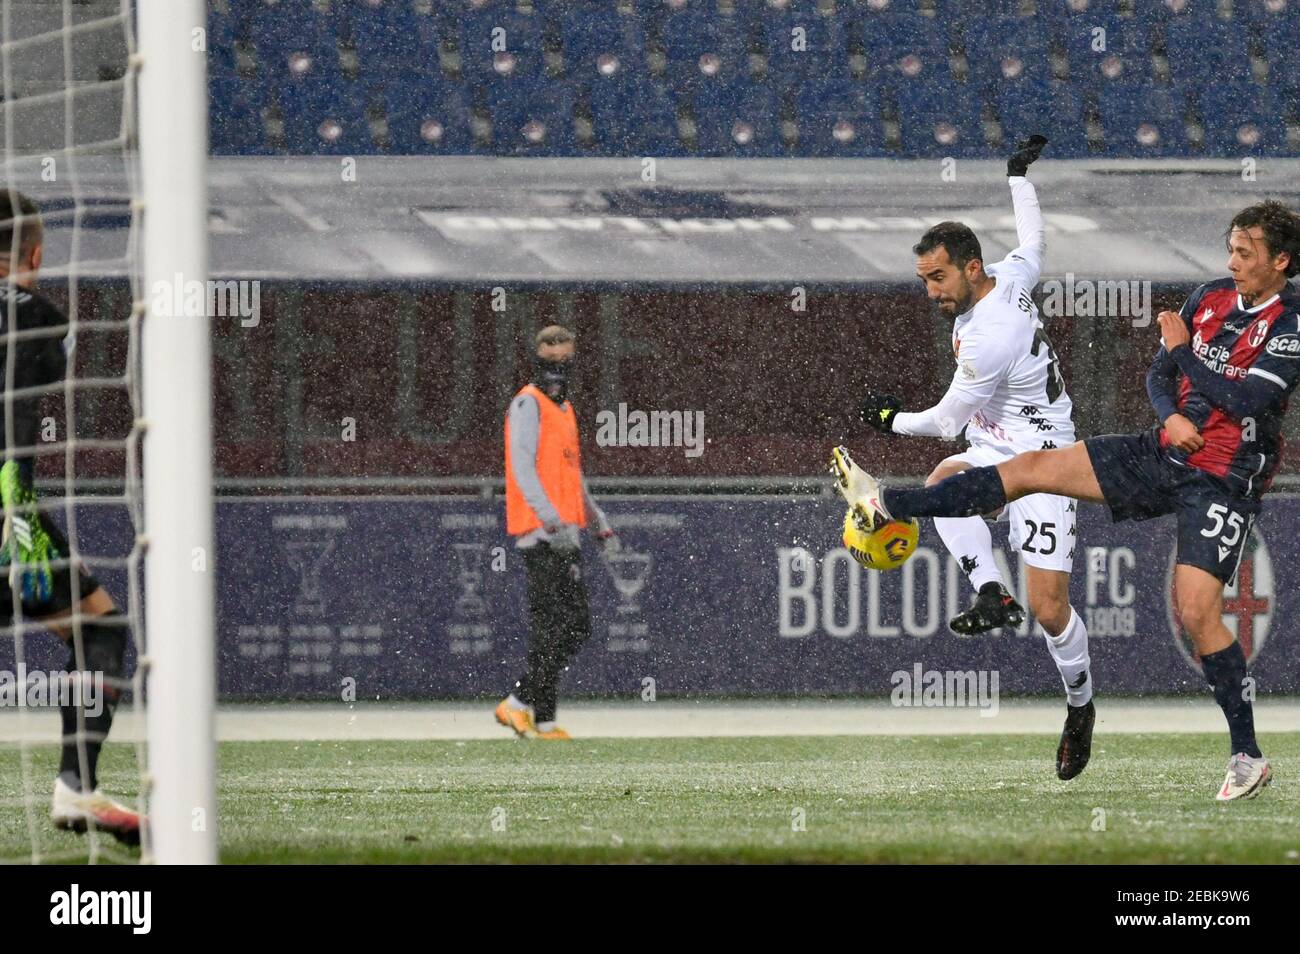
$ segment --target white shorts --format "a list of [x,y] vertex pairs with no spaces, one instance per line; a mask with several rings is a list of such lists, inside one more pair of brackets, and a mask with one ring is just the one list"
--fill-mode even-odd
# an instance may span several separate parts
[[[1070,572],[1078,538],[1076,522],[1078,502],[1073,498],[1040,492],[1011,501],[996,518],[1009,523],[1011,545],[1021,551],[1025,563],[1043,569]],[[974,467],[993,466],[1011,458],[1014,454],[998,449],[973,444],[966,452],[951,456],[947,460],[964,462]]]

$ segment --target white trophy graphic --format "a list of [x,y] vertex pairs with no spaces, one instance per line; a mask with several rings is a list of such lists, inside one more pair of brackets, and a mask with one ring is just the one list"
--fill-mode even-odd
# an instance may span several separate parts
[[327,540],[304,540],[287,542],[286,547],[289,563],[299,574],[299,588],[294,607],[296,614],[323,615],[325,611],[325,600],[320,581],[320,573],[326,559],[334,550],[336,540],[332,538]]
[[456,552],[459,569],[457,579],[462,588],[462,592],[455,602],[455,610],[458,615],[464,617],[482,616],[487,608],[485,602],[476,589],[482,582],[481,558],[484,544],[478,543],[453,543]]
[[639,613],[640,608],[636,601],[637,596],[647,583],[653,562],[651,554],[635,552],[626,547],[618,552],[606,555],[606,562],[615,587],[619,593],[621,598],[617,611],[619,615]]

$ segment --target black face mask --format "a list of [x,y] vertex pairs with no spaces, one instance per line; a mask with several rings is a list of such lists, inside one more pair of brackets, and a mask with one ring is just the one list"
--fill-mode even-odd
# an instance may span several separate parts
[[571,362],[567,360],[544,359],[539,357],[535,359],[533,383],[551,399],[557,403],[563,403],[566,399],[567,386]]

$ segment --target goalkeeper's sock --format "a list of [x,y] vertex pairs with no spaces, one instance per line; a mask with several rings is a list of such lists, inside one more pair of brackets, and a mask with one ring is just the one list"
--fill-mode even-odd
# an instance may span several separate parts
[[889,515],[895,519],[906,519],[914,517],[966,517],[995,512],[1008,502],[1000,474],[994,466],[967,469],[931,486],[914,488],[885,488],[882,493],[882,502]]
[[[121,693],[117,683],[123,676],[126,634],[122,627],[98,622],[85,622],[80,626],[85,670],[79,671],[74,650],[65,669],[76,676],[72,684],[71,698],[60,707],[63,734],[59,775],[72,789],[92,791],[98,787],[97,764],[102,745],[111,728],[115,708]],[[102,695],[97,699],[88,696],[81,683],[82,679],[91,679],[101,676]],[[84,709],[84,737],[79,741],[78,713]],[[83,744],[86,758],[84,779],[90,788],[83,786],[81,754]],[[90,709],[85,707],[84,702],[92,702]]]
[[976,591],[989,582],[1004,582],[994,558],[992,536],[987,523],[982,517],[935,517],[934,522],[935,528],[950,553],[955,557]]
[[1072,607],[1069,621],[1065,629],[1057,636],[1044,633],[1049,652],[1053,658],[1061,675],[1066,691],[1068,705],[1077,707],[1086,705],[1093,697],[1093,685],[1090,674],[1090,659],[1088,649],[1088,635],[1083,621]]
[[85,780],[88,786],[84,785],[81,767],[78,718],[78,711],[83,708],[79,691],[74,682],[74,694],[78,697],[71,703],[60,707],[63,736],[59,775],[69,786],[78,791],[92,791],[98,787],[97,766],[102,744],[112,725],[115,701],[109,701],[107,688],[98,715],[92,715],[91,710],[87,710],[84,718]]
[[1245,656],[1240,643],[1235,641],[1223,650],[1201,657],[1203,672],[1228,722],[1231,739],[1231,754],[1242,753],[1255,758],[1262,757],[1255,735],[1252,704],[1245,691],[1247,668]]

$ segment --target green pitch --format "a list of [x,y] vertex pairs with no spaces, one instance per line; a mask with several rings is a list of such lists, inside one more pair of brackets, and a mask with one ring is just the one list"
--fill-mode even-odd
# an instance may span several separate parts
[[[633,739],[580,740],[569,744],[502,741],[446,742],[239,742],[220,745],[220,846],[224,862],[632,862],[643,861],[1283,863],[1300,861],[1300,732],[1261,736],[1278,777],[1256,800],[1222,806],[1212,800],[1227,761],[1223,735],[1099,735],[1091,766],[1074,782],[1060,783],[1051,770],[1055,739],[1046,736]],[[8,860],[30,855],[27,824],[16,799],[23,793],[17,747],[0,748],[0,784],[4,802],[0,850]],[[106,753],[105,789],[122,796],[135,793],[131,746],[114,745]],[[31,750],[42,816],[57,754],[52,745]],[[55,831],[42,819],[37,832],[42,852],[58,853],[84,845],[84,838]]]

